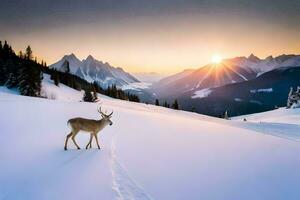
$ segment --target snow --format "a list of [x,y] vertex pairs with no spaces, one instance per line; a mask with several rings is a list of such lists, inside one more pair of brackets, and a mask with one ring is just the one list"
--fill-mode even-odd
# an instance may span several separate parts
[[[80,93],[60,84],[59,88],[51,84],[50,80],[45,79],[43,83],[44,94],[53,94],[57,100],[39,98],[23,97],[0,86],[1,133],[0,138],[0,199],[92,199],[232,199],[255,200],[264,199],[299,199],[300,156],[299,134],[295,133],[300,127],[300,112],[296,109],[283,109],[261,114],[245,116],[249,122],[242,122],[240,117],[233,120],[224,120],[182,111],[178,111],[161,107],[118,100],[100,95],[103,109],[114,110],[112,126],[106,127],[99,135],[101,149],[77,150],[70,141],[68,151],[62,150],[65,137],[70,131],[66,123],[68,119],[79,116],[96,119],[100,117],[96,110],[99,104],[79,102]],[[82,148],[87,144],[90,135],[79,133],[76,139]]]
[[192,97],[190,98],[204,98],[208,96],[210,96],[208,95],[212,93],[210,92],[212,92],[210,88],[206,88],[204,89],[203,89],[196,91]]
[[300,66],[300,55],[296,56],[295,56],[283,62],[280,66],[283,67],[298,66]]
[[67,60],[69,61],[69,65],[70,71],[73,75],[74,74],[77,72],[81,65],[81,61],[73,54],[69,54],[71,55],[65,55],[62,59],[55,63],[50,66],[52,68],[57,70],[61,70],[62,66],[66,59]]
[[261,93],[261,92],[265,93],[269,93],[273,92],[273,88],[267,88],[263,89],[253,89],[249,91],[252,93]]
[[248,79],[246,77],[239,73],[235,70],[233,71],[245,80],[243,81],[248,81]]
[[238,102],[242,102],[243,100],[240,98],[234,98],[234,101]]
[[86,59],[80,60],[73,54],[65,56],[57,62],[49,66],[49,67],[57,70],[62,71],[62,66],[65,61],[69,61],[70,73],[76,75],[84,79],[89,82],[95,82],[99,83],[102,87],[106,87],[115,83],[117,86],[121,86],[136,82],[140,82],[137,79],[119,67],[112,67],[109,63],[105,63],[101,61],[96,60],[93,56],[89,55]]
[[300,66],[300,55],[282,55],[274,58],[270,56],[264,59],[260,59],[254,60],[250,59],[250,57],[256,57],[253,55],[248,58],[244,57],[237,57],[232,59],[228,59],[224,60],[224,63],[229,64],[231,64],[239,66],[245,69],[246,70],[250,70],[256,72],[258,77],[259,76],[266,72],[283,67]]
[[44,74],[44,78],[42,82],[42,86],[41,95],[42,96],[48,99],[58,100],[69,101],[81,101],[83,97],[84,92],[82,91],[80,92],[76,90],[66,86],[62,84],[59,84],[59,86],[54,85],[52,80],[50,80],[50,76],[46,74]]
[[292,108],[300,108],[300,101],[298,101],[298,102],[293,104],[291,107]]
[[255,104],[263,105],[262,104],[262,102],[255,100],[251,100],[248,102]]
[[287,139],[300,141],[300,108],[292,109],[281,108],[276,110],[261,113],[242,116],[236,117],[232,119],[239,121],[245,119],[249,122],[243,125],[250,129],[255,130],[262,133],[273,135]]
[[144,89],[148,89],[152,84],[153,83],[139,82],[134,82],[136,83],[131,83],[127,85],[123,85],[121,89],[124,90],[135,90],[140,91]]

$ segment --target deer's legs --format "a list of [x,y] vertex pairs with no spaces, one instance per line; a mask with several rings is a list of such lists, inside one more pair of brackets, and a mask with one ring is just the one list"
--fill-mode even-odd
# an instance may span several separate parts
[[90,139],[86,147],[87,150],[90,145],[90,149],[92,146],[92,141],[93,135],[91,133],[90,138]]
[[73,133],[71,131],[71,133],[67,135],[65,142],[64,150],[67,150],[67,144],[69,139],[72,135]]
[[74,144],[76,145],[77,149],[80,149],[79,145],[77,144],[75,140],[75,136],[77,135],[78,131],[74,133],[71,138]]
[[91,133],[91,140],[90,138],[91,142],[90,140],[89,148],[93,148],[92,147],[93,133],[92,135]]
[[100,145],[99,144],[97,134],[93,135],[95,136],[96,141],[98,148],[99,149],[100,149]]

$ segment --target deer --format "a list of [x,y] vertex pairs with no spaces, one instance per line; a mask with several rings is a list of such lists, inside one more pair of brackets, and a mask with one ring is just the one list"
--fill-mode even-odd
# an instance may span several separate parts
[[97,109],[100,114],[102,118],[99,120],[88,119],[82,118],[73,118],[69,120],[68,120],[67,124],[71,127],[71,131],[66,137],[65,143],[64,150],[67,150],[68,139],[69,141],[70,137],[78,150],[80,149],[79,145],[76,143],[75,138],[79,131],[84,131],[88,133],[90,133],[90,138],[88,144],[86,145],[86,149],[91,148],[92,148],[92,140],[94,136],[99,150],[100,146],[98,140],[97,134],[108,125],[112,126],[113,122],[112,123],[111,119],[113,112],[113,110],[110,114],[106,114],[101,111],[101,106]]

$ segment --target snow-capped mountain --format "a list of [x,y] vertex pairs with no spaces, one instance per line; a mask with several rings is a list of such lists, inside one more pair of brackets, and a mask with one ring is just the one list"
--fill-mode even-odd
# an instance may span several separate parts
[[238,66],[230,66],[222,63],[220,64],[209,64],[203,67],[196,70],[188,70],[164,79],[155,84],[154,84],[152,88],[159,98],[160,97],[165,98],[179,96],[189,91],[197,89],[201,89],[213,87],[217,87],[228,84],[238,82],[246,81],[256,77],[257,73],[251,70],[246,70]]
[[227,85],[219,87],[202,89],[189,91],[181,95],[178,100],[182,109],[187,110],[193,110],[197,112],[209,115],[218,116],[222,114],[227,110],[230,116],[233,116],[252,113],[261,112],[274,109],[274,108],[286,106],[288,94],[290,90],[290,87],[297,88],[300,84],[300,67],[280,67],[282,68],[275,69],[265,73],[251,80]]
[[189,91],[199,90],[203,89],[223,86],[229,84],[252,80],[257,77],[266,72],[282,67],[287,67],[300,66],[300,55],[283,55],[273,58],[275,57],[270,56],[264,59],[261,59],[252,54],[248,57],[238,57],[230,59],[225,59],[219,64],[209,64],[195,70],[190,70],[179,73],[166,78],[160,81],[153,85],[152,89],[157,95],[157,96],[162,98],[179,97],[185,93]]
[[65,61],[68,61],[69,63],[70,73],[75,74],[76,74],[76,73],[80,67],[82,63],[73,53],[69,55],[65,55],[62,59],[55,63],[49,66],[51,68],[52,68],[56,69],[60,71],[64,71],[64,69],[63,69]]
[[224,64],[232,66],[238,66],[243,68],[247,70],[251,70],[254,71],[259,75],[266,72],[280,67],[299,66],[300,66],[300,55],[286,55],[284,54],[274,58],[273,56],[269,56],[264,59],[261,59],[252,54],[247,58],[245,57],[238,57],[230,59],[225,59],[223,62]]
[[81,61],[73,54],[65,55],[62,59],[55,63],[49,66],[60,71],[65,71],[64,63],[67,61],[69,62],[70,73],[78,76],[90,82],[96,82],[105,88],[110,85],[115,84],[120,87],[134,83],[139,82],[139,80],[119,67],[114,67],[107,63],[102,62],[97,60],[90,55],[85,59]]

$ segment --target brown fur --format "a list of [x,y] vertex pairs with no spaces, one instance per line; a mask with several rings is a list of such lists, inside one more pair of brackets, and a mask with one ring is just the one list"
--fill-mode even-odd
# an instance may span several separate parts
[[93,137],[95,137],[98,148],[99,149],[100,149],[100,145],[99,144],[97,135],[99,131],[100,131],[108,125],[112,125],[112,121],[110,120],[112,113],[109,115],[107,115],[101,112],[101,109],[97,111],[99,111],[102,117],[102,119],[98,120],[89,119],[81,118],[75,118],[68,120],[68,124],[70,125],[71,131],[66,137],[64,149],[67,150],[67,146],[70,136],[72,140],[75,145],[76,145],[77,149],[80,149],[79,145],[76,143],[75,138],[79,131],[84,131],[90,133],[90,138],[89,142],[86,146],[86,149],[92,147],[92,141]]

